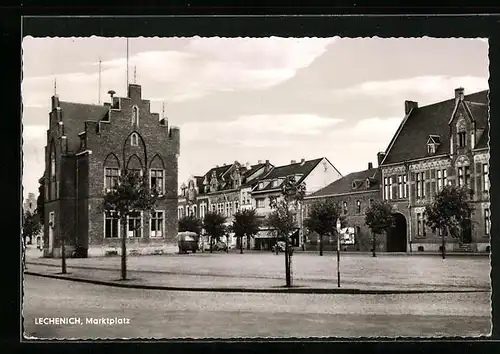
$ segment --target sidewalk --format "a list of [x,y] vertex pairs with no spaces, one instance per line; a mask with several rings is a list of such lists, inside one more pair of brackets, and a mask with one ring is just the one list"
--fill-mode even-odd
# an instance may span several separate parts
[[185,291],[238,292],[293,293],[338,294],[388,294],[454,292],[487,292],[491,291],[489,287],[445,285],[411,284],[400,284],[396,285],[387,283],[363,283],[341,279],[341,287],[337,287],[337,277],[327,282],[321,280],[295,279],[292,288],[285,288],[285,277],[268,277],[226,276],[202,274],[176,274],[155,270],[141,270],[129,268],[126,281],[120,280],[120,267],[114,267],[95,265],[71,265],[67,267],[67,274],[61,274],[60,262],[56,264],[43,259],[32,259],[27,261],[27,267],[25,274],[77,281],[103,285],[131,288]]

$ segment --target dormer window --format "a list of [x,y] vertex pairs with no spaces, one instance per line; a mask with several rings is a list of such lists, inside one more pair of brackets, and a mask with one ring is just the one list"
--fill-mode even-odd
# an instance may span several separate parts
[[131,146],[138,146],[138,135],[136,133],[132,133],[134,134],[131,134]]
[[429,135],[427,142],[427,153],[431,155],[435,154],[441,142],[440,141],[440,136],[438,135]]
[[265,183],[261,182],[259,183],[259,187],[257,188],[262,189],[264,188],[264,184]]
[[366,179],[365,184],[365,186],[367,189],[370,188],[371,184],[370,185],[370,180],[368,179]]
[[355,181],[353,181],[352,184],[352,189],[356,189],[357,186]]
[[436,150],[436,148],[435,144],[428,144],[427,147],[428,150],[428,154],[435,154]]
[[279,181],[278,180],[274,180],[272,185],[273,187],[277,187],[279,183]]

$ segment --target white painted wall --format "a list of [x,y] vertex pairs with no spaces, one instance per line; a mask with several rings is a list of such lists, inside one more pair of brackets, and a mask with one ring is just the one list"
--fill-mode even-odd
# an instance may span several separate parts
[[320,189],[325,187],[330,184],[342,177],[340,173],[336,171],[336,170],[329,161],[325,157],[311,172],[304,181],[306,185],[306,194],[314,193]]

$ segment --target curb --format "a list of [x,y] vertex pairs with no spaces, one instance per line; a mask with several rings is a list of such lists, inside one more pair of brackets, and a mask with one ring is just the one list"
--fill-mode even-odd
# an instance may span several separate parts
[[489,292],[488,290],[376,290],[349,288],[328,289],[322,288],[247,288],[232,288],[228,287],[220,288],[215,287],[211,288],[201,287],[177,287],[153,285],[130,284],[105,281],[72,277],[60,275],[38,273],[27,271],[23,273],[29,275],[55,279],[87,283],[98,285],[110,286],[133,289],[154,290],[180,291],[199,292],[222,292],[245,293],[277,293],[300,294],[337,294],[360,295],[373,295],[396,294],[419,294],[442,293],[466,293]]

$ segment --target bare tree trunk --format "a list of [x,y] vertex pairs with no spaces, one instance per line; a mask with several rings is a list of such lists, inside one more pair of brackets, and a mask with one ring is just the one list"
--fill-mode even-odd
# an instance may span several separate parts
[[372,256],[375,257],[376,257],[376,234],[371,231],[372,235]]
[[277,256],[279,254],[278,239],[277,237],[276,239],[275,246],[275,250]]
[[[446,253],[445,250],[445,232],[442,231],[442,259],[445,259],[446,258],[445,253]],[[448,228],[445,229],[448,231]]]
[[285,239],[285,263],[286,281],[286,285],[287,287],[291,287],[291,278],[290,265],[289,256],[290,258],[289,251],[289,247],[288,236],[286,236]]
[[213,238],[214,237],[210,236],[210,253],[214,252],[213,251]]
[[248,251],[249,249],[250,251],[250,236],[247,235],[247,247],[246,245]]
[[319,254],[321,256],[323,256],[323,236],[321,233],[320,237],[320,241]]
[[240,254],[243,254],[243,236],[241,236],[240,239]]
[[122,223],[123,225],[122,230],[121,259],[121,278],[122,280],[126,280],[127,276],[127,254],[126,242],[127,230],[126,219],[122,219]]
[[65,239],[64,234],[61,239],[61,250],[62,256],[61,254],[62,270],[62,274],[66,274],[67,273],[66,262],[66,256],[65,243]]

